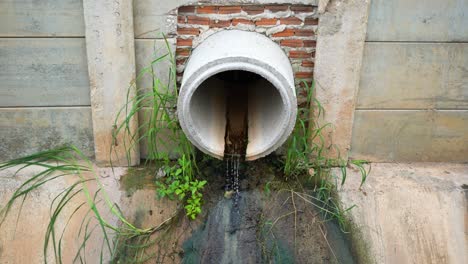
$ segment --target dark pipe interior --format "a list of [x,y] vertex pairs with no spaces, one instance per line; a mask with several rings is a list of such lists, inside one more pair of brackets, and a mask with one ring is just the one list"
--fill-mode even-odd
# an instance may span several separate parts
[[273,139],[270,135],[272,131],[279,130],[284,108],[281,95],[277,89],[268,81],[258,74],[240,70],[231,70],[216,74],[205,80],[195,91],[190,102],[190,114],[195,127],[210,145],[215,146],[217,151],[223,153],[245,155],[249,148],[259,149]]

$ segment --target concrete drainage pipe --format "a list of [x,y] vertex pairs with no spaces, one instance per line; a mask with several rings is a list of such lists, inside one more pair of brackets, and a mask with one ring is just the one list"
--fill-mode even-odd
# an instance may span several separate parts
[[248,109],[248,143],[246,153],[246,160],[254,160],[267,155],[282,145],[293,130],[296,118],[297,106],[293,73],[288,57],[278,45],[268,38],[258,33],[235,30],[224,30],[208,37],[194,50],[186,65],[178,100],[178,115],[182,129],[192,143],[203,152],[217,158],[222,159],[224,154],[224,141],[226,125],[226,97],[230,89],[236,89],[236,86],[231,84],[240,80],[247,92],[246,97]]

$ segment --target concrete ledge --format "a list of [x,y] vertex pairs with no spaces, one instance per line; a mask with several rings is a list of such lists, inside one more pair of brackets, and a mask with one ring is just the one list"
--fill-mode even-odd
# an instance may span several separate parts
[[[361,177],[358,171],[349,169],[346,183],[339,193],[345,208],[354,205],[358,206],[351,211],[351,218],[357,229],[352,231],[352,236],[359,230],[361,235],[358,239],[366,242],[367,247],[362,247],[360,262],[365,260],[369,263],[389,264],[396,263],[451,263],[455,264],[468,262],[466,223],[468,216],[468,164],[430,163],[373,163],[371,173],[363,187],[359,188]],[[361,258],[365,255],[371,259]]]
[[[78,175],[70,175],[51,181],[29,194],[22,208],[20,217],[17,218],[21,202],[18,200],[12,207],[9,215],[0,229],[0,263],[44,263],[43,252],[44,235],[50,219],[50,207],[54,198],[76,182]],[[150,174],[148,178],[133,175],[129,176],[138,178],[131,181],[138,182],[139,186],[132,186],[120,177],[127,177],[127,168],[120,167],[108,168],[99,168],[95,166],[96,175],[87,172],[82,175],[86,180],[98,177],[109,199],[117,204],[128,221],[141,228],[149,228],[171,217],[178,207],[177,201],[167,200],[162,201],[155,198],[154,180]],[[85,205],[74,213],[75,209],[82,203],[87,203],[85,195],[81,192],[71,200],[63,209],[55,224],[57,241],[62,239],[62,263],[73,263],[76,252],[81,247],[86,221],[91,220],[88,231],[95,227],[97,223],[92,213],[88,214],[89,206]],[[44,169],[37,167],[29,167],[13,177],[17,167],[0,172],[0,209],[4,206],[15,190],[25,181]],[[110,263],[111,259],[106,249],[103,256],[99,255],[103,244],[103,235],[101,229],[95,229],[86,243],[86,263]],[[118,218],[110,212],[109,208],[102,199],[103,191],[101,191],[98,198],[102,201],[96,205],[102,217],[111,225],[119,225]],[[87,185],[92,196],[99,187],[96,181],[89,181]],[[48,252],[47,263],[55,263],[52,245]],[[83,219],[86,219],[80,236],[78,236]],[[113,239],[113,232],[108,230],[109,240]],[[62,231],[67,223],[67,229],[61,238]],[[73,218],[69,218],[74,212]],[[143,184],[147,182],[148,186]]]

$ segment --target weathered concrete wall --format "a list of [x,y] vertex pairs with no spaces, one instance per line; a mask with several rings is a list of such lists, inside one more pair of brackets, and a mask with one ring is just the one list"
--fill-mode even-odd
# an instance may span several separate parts
[[0,161],[29,154],[67,143],[72,143],[79,147],[89,156],[94,156],[90,106],[89,82],[87,69],[82,1],[52,0],[38,1],[28,0],[22,1],[6,0],[0,2],[0,152]]
[[85,43],[84,38],[61,38],[57,39],[45,38],[0,38],[0,106],[4,107],[27,106],[89,106],[90,102]]
[[412,41],[419,42],[436,41],[445,42],[449,41],[460,42],[464,42],[468,41],[468,16],[466,16],[468,3],[464,0],[426,0],[422,1],[414,0],[371,0],[371,10],[370,8],[367,41]]
[[[351,145],[351,158],[365,158],[376,161],[403,161],[407,160],[442,161],[467,161],[461,157],[468,157],[468,144],[462,143],[468,105],[467,70],[467,17],[468,3],[463,0],[435,1],[393,1],[373,0],[370,6],[369,23],[366,27],[366,6],[369,1],[346,1],[290,0],[289,4],[320,5],[319,9],[322,13],[318,39],[316,68],[317,96],[322,101],[327,113],[323,122],[335,124],[335,131],[327,131],[328,143],[336,145],[344,158]],[[19,116],[26,107],[33,111],[39,109],[53,113],[51,107],[73,108],[73,112],[82,111],[81,116],[89,115],[88,110],[91,104],[86,54],[83,1],[33,0],[18,1],[6,0],[0,3],[0,117],[4,120],[2,126],[19,131],[20,127],[5,119],[15,110]],[[177,10],[180,6],[199,5],[261,5],[286,3],[285,1],[269,0],[234,1],[220,0],[200,1],[184,0],[155,2],[148,0],[133,1],[134,34],[125,28],[125,38],[129,43],[133,43],[131,35],[135,37],[136,71],[140,70],[154,55],[153,47],[164,50],[163,32],[168,39],[174,53],[177,33]],[[1,158],[11,158],[18,153],[27,154],[41,149],[41,143],[66,127],[79,127],[78,123],[70,118],[57,122],[61,117],[50,116],[49,128],[43,128],[41,134],[20,130],[29,137],[30,150],[8,150]],[[395,113],[400,110],[404,110],[421,117],[417,122],[421,122],[434,111],[441,113],[433,123],[452,123],[446,130],[434,127],[420,126],[423,130],[405,130],[409,119],[397,119],[403,116]],[[383,131],[379,138],[371,129],[376,126],[366,116],[379,115],[378,121],[392,120],[395,128],[402,127],[403,134],[391,131]],[[88,144],[92,137],[80,142],[80,135],[70,131],[71,135],[56,143],[72,142],[83,146],[86,153],[92,154],[95,150]],[[359,79],[362,35],[367,27],[368,32],[364,49],[363,65],[359,90],[356,84]],[[428,142],[439,142],[445,146],[436,149],[458,150],[451,153],[436,151],[423,155],[418,151],[428,151],[435,148],[427,146]],[[17,145],[18,135],[2,135],[2,147]],[[153,67],[162,79],[167,79],[167,62]],[[405,138],[413,138],[412,144],[403,144],[385,139],[396,135]],[[103,65],[105,56],[91,53],[95,48],[89,48],[88,58]],[[107,146],[111,140],[99,140],[107,145],[98,149],[98,153],[109,153]],[[449,112],[459,118],[453,123],[444,117]],[[112,128],[101,119],[95,123],[106,127],[107,134]],[[91,84],[95,85],[97,71],[91,70]],[[151,87],[147,78],[141,82],[145,88]],[[351,144],[351,130],[355,114],[356,120]],[[107,114],[104,120],[114,120],[114,115]],[[89,134],[90,126],[86,125],[82,127]],[[89,40],[96,32],[89,32]],[[128,80],[120,81],[124,87]],[[117,43],[107,39],[105,43]]]
[[[140,77],[137,82],[137,93],[141,95],[151,93],[153,88],[162,89],[162,85],[158,85],[155,88],[153,81],[157,79],[166,87],[171,79],[170,74],[171,63],[169,56],[157,63],[151,64],[152,61],[164,55],[172,53],[172,56],[175,56],[175,38],[168,38],[167,42],[163,39],[135,39],[135,47],[136,69],[137,74],[141,73],[144,69],[150,67],[152,71],[145,74]],[[139,112],[139,119],[140,133],[143,134],[147,132],[148,124],[150,115],[149,114],[152,110],[153,102],[142,102],[146,107]],[[160,133],[161,137],[159,139],[168,143],[168,147],[164,147],[158,143],[158,148],[161,148],[161,151],[170,151],[171,147],[171,143],[168,139],[168,135],[166,130],[162,130]],[[148,143],[147,138],[143,138],[140,143],[140,154],[142,158],[146,158],[148,153]]]
[[[141,69],[144,61],[151,57],[153,41],[157,39],[157,45],[163,47],[162,32],[167,36],[171,45],[175,43],[177,20],[177,7],[184,5],[200,4],[198,1],[163,1],[157,5],[150,1],[132,1],[134,8],[135,30],[134,34],[115,19],[115,27],[121,25],[120,29],[100,31],[104,24],[98,22],[105,18],[97,18],[85,31],[83,1],[60,1],[56,0],[36,1],[13,1],[9,0],[0,2],[0,58],[2,73],[0,77],[2,84],[0,103],[0,116],[4,109],[12,107],[40,107],[46,110],[50,107],[69,107],[81,111],[91,106],[90,85],[104,87],[104,82],[99,83],[98,80],[108,80],[109,76],[100,77],[98,68],[109,64],[110,59],[116,67],[116,57],[100,53],[112,53],[108,46],[99,51],[95,46],[91,47],[90,42],[105,41],[96,34],[124,33],[126,41],[119,43],[128,46],[129,34],[135,36],[137,63],[137,70]],[[112,130],[108,123],[116,117],[107,110],[103,118],[99,118],[100,106],[106,105],[105,100],[110,100],[110,96],[106,97],[93,88],[92,94],[96,101],[91,108],[94,112],[94,138],[99,133],[100,127],[104,127],[106,139],[99,137],[95,146],[100,160],[107,160],[108,147],[111,142],[108,137]],[[60,124],[53,120],[49,121],[50,129],[41,130],[42,134],[25,133],[30,138],[31,146],[39,146],[54,134],[54,130],[59,130],[64,126],[77,126],[70,117]],[[202,1],[208,5],[273,4],[284,2],[271,0],[252,1]],[[89,154],[94,153],[88,140],[80,142],[78,135],[71,133],[69,141],[57,141],[57,144],[72,143],[88,147],[84,151]],[[16,153],[28,154],[42,149],[23,145],[27,149],[15,151],[8,150],[3,158],[13,158]],[[316,5],[317,1],[293,0],[288,2],[292,4]],[[10,134],[3,146],[14,146],[18,138]],[[154,70],[163,72],[162,79],[166,79],[167,67],[159,65]],[[118,81],[126,88],[132,78]],[[89,72],[92,79],[88,77],[87,59],[92,62]],[[119,42],[106,39],[106,45]],[[6,122],[5,126],[15,127],[14,123]],[[87,46],[84,39],[85,32],[88,32]],[[123,77],[123,74],[114,74],[115,78]],[[87,124],[83,129],[93,129]],[[120,64],[132,65],[131,61]],[[116,85],[107,82],[107,87]],[[86,110],[83,114],[89,114]]]
[[167,86],[170,74],[171,63],[169,56],[157,63],[151,64],[153,60],[170,53],[175,56],[175,38],[171,38],[166,41],[163,39],[135,39],[135,46],[136,72],[141,73],[145,68],[150,67],[152,68],[152,73],[144,74],[138,79],[137,83],[140,94],[151,92],[153,87],[153,79],[158,79],[163,84]]
[[[171,55],[175,57],[175,38],[169,38],[167,39],[135,39],[136,73],[140,73],[149,67],[153,71],[140,76],[137,82],[138,94],[141,95],[151,93],[154,86],[153,80],[158,79],[161,85],[156,86],[158,90],[163,90],[162,84],[166,87],[171,79],[170,74],[171,62],[169,57],[160,61],[157,63],[151,64],[152,61],[164,55],[172,53]],[[141,134],[145,134],[147,131],[150,118],[153,108],[153,102],[143,102],[144,107],[138,114],[140,130],[139,130]],[[170,131],[163,129],[165,130],[160,131],[160,136],[157,142],[157,148],[161,151],[168,153],[170,153],[175,145],[170,139]],[[148,157],[148,143],[147,138],[143,138],[140,143],[140,154],[142,158]],[[160,144],[162,140],[165,144]]]
[[394,1],[373,0],[370,8],[367,39],[364,50],[364,56],[352,138],[351,157],[358,159],[364,158],[373,161],[443,161],[464,162],[468,161],[468,68],[468,30],[466,26],[468,22],[468,2],[463,0],[437,1],[398,0]]
[[404,161],[408,160],[431,161],[435,159],[456,162],[467,162],[468,124],[468,110],[406,110],[357,110],[355,116],[355,124],[352,138],[353,142],[351,156],[355,158],[384,162],[390,160]]
[[399,43],[381,42],[368,42],[366,45],[361,77],[360,87],[357,105],[357,109],[468,109],[468,82],[466,65],[468,65],[468,43],[423,43],[403,42]]

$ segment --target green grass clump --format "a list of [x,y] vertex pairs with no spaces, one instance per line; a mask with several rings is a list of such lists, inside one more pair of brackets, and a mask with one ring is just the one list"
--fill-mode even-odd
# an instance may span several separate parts
[[[299,189],[303,193],[295,192],[298,196],[316,207],[324,214],[325,218],[336,219],[343,231],[345,231],[346,221],[345,214],[354,207],[342,208],[335,194],[337,186],[344,185],[347,175],[347,167],[352,166],[356,166],[359,170],[361,174],[361,185],[364,183],[370,171],[363,166],[369,162],[362,160],[345,160],[340,157],[332,158],[327,155],[327,149],[322,131],[333,124],[320,125],[318,121],[324,114],[324,110],[321,104],[314,96],[315,91],[313,82],[310,86],[307,82],[303,81],[300,90],[304,91],[306,100],[298,109],[296,125],[291,135],[286,144],[286,152],[283,170],[286,180],[295,180],[299,183],[306,181],[313,184],[312,195],[307,194],[303,185],[301,183]],[[333,168],[339,168],[342,175],[333,175]]]

